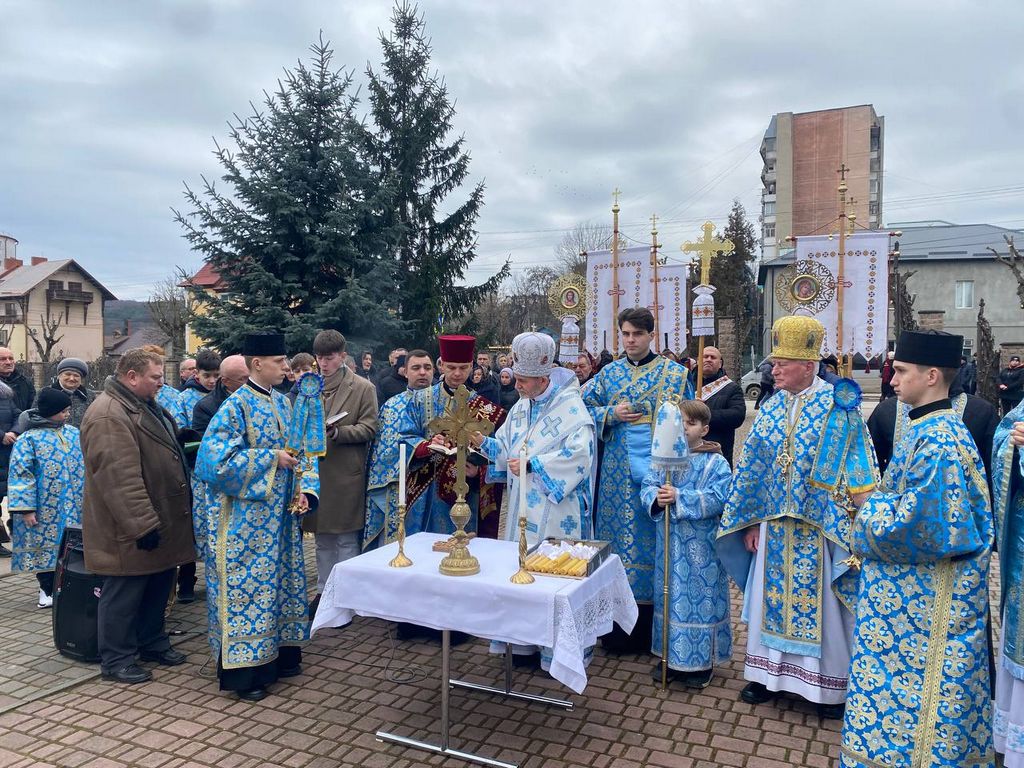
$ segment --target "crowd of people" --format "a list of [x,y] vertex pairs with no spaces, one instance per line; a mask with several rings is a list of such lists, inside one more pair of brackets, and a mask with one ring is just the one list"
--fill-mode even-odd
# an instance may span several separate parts
[[[822,362],[823,327],[808,317],[782,317],[772,329],[771,383],[741,447],[734,436],[748,415],[742,388],[727,375],[718,348],[704,347],[700,392],[691,361],[653,350],[654,318],[646,308],[620,312],[621,357],[583,355],[560,366],[551,337],[533,331],[516,336],[509,352],[493,358],[469,336],[438,336],[439,359],[422,348],[394,349],[380,371],[367,351],[354,361],[340,332],[324,329],[308,351],[289,357],[278,333],[250,334],[238,354],[222,357],[206,349],[184,364],[177,388],[164,382],[164,352],[155,346],[128,350],[98,394],[84,387],[89,368],[73,357],[60,362],[54,383],[38,392],[16,371],[10,350],[0,349],[0,424],[14,552],[13,569],[37,574],[40,608],[51,606],[57,542],[64,526],[82,524],[87,568],[104,579],[99,601],[98,632],[103,678],[129,684],[153,678],[145,664],[178,665],[186,656],[171,646],[164,624],[169,603],[195,601],[196,561],[203,561],[210,645],[222,689],[256,702],[280,679],[299,675],[309,626],[334,565],[395,539],[400,505],[405,507],[405,532],[451,533],[459,467],[451,435],[436,431],[437,418],[451,413],[465,384],[471,413],[494,428],[471,435],[465,461],[472,532],[513,541],[523,516],[530,547],[547,537],[604,540],[620,558],[641,613],[631,633],[617,627],[600,641],[608,654],[666,654],[673,684],[701,690],[734,652],[729,582],[743,591],[742,620],[748,624],[741,698],[756,706],[787,692],[817,705],[821,717],[843,719],[842,765],[993,764],[993,744],[1024,761],[1024,654],[1018,600],[1024,556],[1019,446],[1024,444],[1024,410],[1016,403],[1000,421],[992,405],[957,387],[964,339],[939,332],[903,333],[888,364],[895,398],[883,400],[865,423],[859,388]],[[1004,599],[1002,643],[994,642],[988,611],[988,558],[998,534]],[[293,421],[305,423],[309,396],[322,398],[324,421],[307,453],[289,450]],[[306,586],[302,534],[315,537],[317,588]],[[679,444],[654,446],[651,439],[665,418],[678,418]],[[514,647],[516,664],[547,666],[547,648]],[[670,472],[651,469],[654,451],[686,457]],[[310,395],[302,383],[310,370],[322,377],[322,393]],[[399,499],[399,461],[406,456],[406,498]],[[670,585],[668,616],[658,597]],[[406,624],[399,638],[425,632]]]

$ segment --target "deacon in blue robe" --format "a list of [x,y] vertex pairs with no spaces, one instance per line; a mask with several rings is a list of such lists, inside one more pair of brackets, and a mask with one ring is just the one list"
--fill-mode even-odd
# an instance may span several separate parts
[[897,445],[879,490],[867,497],[853,523],[853,554],[862,560],[848,698],[840,754],[842,767],[873,768],[877,766],[994,766],[987,632],[989,558],[993,535],[987,484],[980,455],[962,419],[952,409],[946,393],[959,365],[963,339],[949,334],[904,332],[896,345],[892,384],[901,400],[912,404],[909,428]]
[[994,500],[1001,582],[1002,643],[996,662],[996,689],[994,727],[995,750],[1004,755],[1004,764],[1009,767],[1024,766],[1024,614],[1024,491],[1024,454],[1019,450],[1024,443],[1024,402],[1004,417],[996,430],[992,457]]
[[262,340],[258,334],[255,340],[246,342],[256,354],[250,354],[252,378],[221,405],[204,435],[196,463],[196,473],[218,499],[219,514],[208,521],[209,543],[206,560],[207,599],[210,646],[218,659],[222,690],[237,690],[243,699],[263,699],[268,684],[300,672],[301,646],[308,638],[307,595],[300,520],[288,507],[296,498],[307,508],[316,503],[319,487],[316,460],[303,461],[299,491],[296,495],[296,475],[285,456],[286,439],[293,412],[288,397],[272,389],[273,383],[284,379],[284,342]]
[[654,581],[655,524],[641,498],[641,486],[649,468],[654,417],[663,402],[670,398],[692,399],[693,391],[684,367],[654,353],[649,347],[653,339],[654,316],[644,307],[620,312],[619,325],[627,355],[604,366],[584,387],[583,398],[595,422],[597,438],[605,444],[598,475],[597,502],[595,508],[596,539],[609,541],[623,563],[636,601],[640,604],[641,614],[628,642],[617,628],[602,643],[610,650],[647,652],[650,647],[648,633],[651,627],[652,603],[656,593]]
[[[17,572],[35,572],[40,585],[39,607],[49,606],[53,591],[53,572],[56,566],[58,545],[65,527],[69,525],[80,526],[84,484],[84,462],[77,428],[64,423],[69,412],[63,410],[50,414],[49,400],[56,396],[50,392],[40,399],[40,406],[23,413],[17,426],[22,433],[15,443],[10,458],[8,481],[8,507],[11,514],[13,555],[11,570]],[[63,393],[59,393],[70,408],[70,399]]]

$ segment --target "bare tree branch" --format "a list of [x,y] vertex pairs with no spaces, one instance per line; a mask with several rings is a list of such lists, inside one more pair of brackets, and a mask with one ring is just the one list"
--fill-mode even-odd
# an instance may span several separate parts
[[40,313],[40,329],[33,328],[29,324],[26,316],[26,325],[27,333],[34,345],[41,362],[45,364],[52,362],[53,350],[62,339],[64,334],[57,333],[62,324],[62,316],[59,312],[55,317],[48,308],[45,317]]
[[174,274],[156,283],[150,296],[146,303],[155,324],[169,337],[174,354],[181,355],[185,350],[186,327],[196,316],[198,300],[194,292],[184,287],[190,275],[181,267],[177,267]]
[[1007,266],[1013,274],[1017,282],[1016,294],[1017,293],[1021,308],[1024,308],[1024,267],[1024,257],[1016,247],[1012,235],[1004,235],[1004,239],[1007,244],[1009,252],[1007,256],[1002,255],[995,249],[991,247],[987,248],[996,258],[999,262]]
[[563,236],[562,240],[555,247],[555,253],[560,273],[571,272],[582,276],[586,276],[586,252],[607,249],[610,245],[613,232],[610,226],[588,222],[581,222]]

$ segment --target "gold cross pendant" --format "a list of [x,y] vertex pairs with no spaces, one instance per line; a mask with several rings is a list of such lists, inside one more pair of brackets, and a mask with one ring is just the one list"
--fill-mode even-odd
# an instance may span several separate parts
[[780,452],[775,461],[784,473],[788,471],[794,462],[794,459],[785,447]]

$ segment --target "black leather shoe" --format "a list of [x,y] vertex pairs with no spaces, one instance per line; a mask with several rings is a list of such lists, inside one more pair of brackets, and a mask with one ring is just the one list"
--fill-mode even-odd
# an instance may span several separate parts
[[152,675],[149,671],[142,668],[133,663],[121,667],[112,671],[102,673],[102,680],[113,681],[128,684],[134,684],[146,682],[152,679]]
[[0,558],[12,558],[12,552],[6,547],[2,544],[0,544]]
[[741,700],[747,703],[754,705],[762,704],[772,700],[776,697],[777,693],[769,690],[762,683],[751,682],[741,690]]
[[712,679],[713,673],[712,669],[683,673],[680,677],[680,681],[685,687],[702,690],[710,685]]
[[302,674],[302,664],[296,664],[295,666],[287,668],[278,668],[278,678],[287,678],[296,677]]
[[267,697],[268,693],[263,687],[236,692],[239,698],[246,701],[257,702],[262,700]]
[[817,706],[819,717],[823,719],[841,720],[844,718],[845,708],[844,704],[830,705],[820,704]]
[[161,665],[168,666],[176,666],[184,663],[187,659],[187,655],[171,648],[163,651],[144,651],[140,653],[140,660],[147,662],[155,662]]
[[195,597],[194,586],[187,586],[183,585],[178,589],[177,598],[177,602],[181,604],[188,604],[195,601]]

